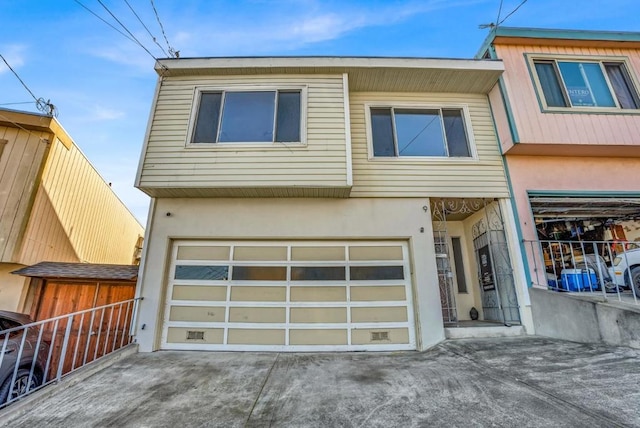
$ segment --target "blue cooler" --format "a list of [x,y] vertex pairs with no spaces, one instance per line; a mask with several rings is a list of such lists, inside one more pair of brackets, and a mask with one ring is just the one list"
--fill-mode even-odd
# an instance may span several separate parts
[[561,288],[567,291],[582,291],[586,290],[589,291],[598,289],[598,281],[594,269],[563,269],[561,272]]

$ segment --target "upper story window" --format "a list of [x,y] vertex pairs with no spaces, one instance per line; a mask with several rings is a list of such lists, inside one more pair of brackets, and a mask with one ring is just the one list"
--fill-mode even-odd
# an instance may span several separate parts
[[301,142],[301,90],[249,90],[247,91],[206,91],[200,93],[199,101],[191,143],[254,143]]
[[547,107],[554,108],[593,108],[616,109],[640,109],[640,100],[624,61],[590,61],[547,59],[534,59],[533,62],[541,90]]
[[463,110],[459,108],[407,108],[385,107],[371,107],[370,112],[372,133],[373,153],[374,157],[471,157],[468,137],[465,124]]

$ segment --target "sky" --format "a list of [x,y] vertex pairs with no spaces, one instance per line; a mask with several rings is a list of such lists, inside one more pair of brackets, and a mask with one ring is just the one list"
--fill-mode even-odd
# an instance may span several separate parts
[[[167,57],[170,48],[179,52],[181,57],[250,56],[308,56],[391,56],[469,58],[474,56],[489,31],[478,26],[498,22],[499,10],[503,26],[595,30],[640,31],[640,0],[527,0],[461,0],[134,0],[0,0],[0,52],[36,97],[48,100],[57,107],[59,121],[103,177],[142,224],[146,222],[149,198],[133,186],[157,78],[153,59]],[[4,64],[0,62],[0,107],[26,111],[37,111],[33,98]],[[148,52],[93,15],[90,10],[123,33],[132,33]]]

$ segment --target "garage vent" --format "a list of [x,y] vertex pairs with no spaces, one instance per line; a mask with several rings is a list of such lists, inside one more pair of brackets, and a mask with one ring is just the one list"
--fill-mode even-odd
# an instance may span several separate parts
[[204,340],[204,331],[187,331],[187,340]]
[[389,332],[387,331],[378,331],[374,332],[371,332],[371,341],[386,341],[390,340],[389,337]]

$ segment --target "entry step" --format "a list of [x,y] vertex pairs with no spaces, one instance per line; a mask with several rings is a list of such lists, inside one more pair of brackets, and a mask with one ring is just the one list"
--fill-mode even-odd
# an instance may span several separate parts
[[523,336],[526,334],[522,325],[513,325],[509,327],[502,325],[494,325],[490,326],[458,327],[445,327],[445,337],[448,339],[482,338],[512,337],[519,336]]

